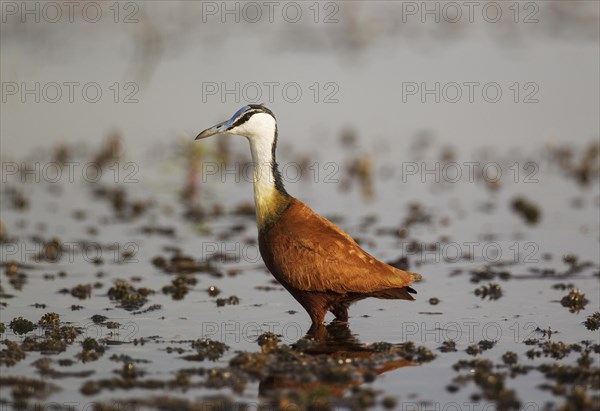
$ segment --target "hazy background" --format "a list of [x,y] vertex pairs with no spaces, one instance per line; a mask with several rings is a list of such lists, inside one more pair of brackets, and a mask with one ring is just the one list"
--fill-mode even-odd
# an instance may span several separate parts
[[[33,147],[47,147],[57,142],[83,142],[94,144],[115,129],[122,133],[129,156],[136,156],[187,133],[191,135],[229,116],[248,101],[266,103],[278,116],[281,140],[301,150],[334,138],[344,127],[354,127],[366,151],[379,140],[403,150],[403,143],[424,130],[468,153],[474,146],[531,147],[544,143],[589,141],[599,137],[599,2],[593,1],[484,2],[469,6],[462,2],[431,2],[428,15],[423,2],[321,2],[317,8],[312,2],[266,4],[230,2],[80,2],[71,9],[62,2],[32,2],[29,15],[21,2],[2,2],[1,51],[2,108],[1,112],[2,158],[25,154]],[[495,83],[503,93],[496,103],[486,102],[482,89],[487,83]],[[432,89],[440,82],[439,104],[431,94],[422,102],[421,87]],[[462,98],[452,103],[457,88],[442,90],[450,81],[461,85]],[[407,82],[420,85],[415,95],[402,95]],[[472,103],[465,82],[477,83]],[[275,84],[273,96],[265,83]],[[487,93],[494,99],[496,86]]]

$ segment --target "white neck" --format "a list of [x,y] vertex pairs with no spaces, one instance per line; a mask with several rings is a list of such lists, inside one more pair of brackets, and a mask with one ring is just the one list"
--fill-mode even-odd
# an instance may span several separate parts
[[265,205],[268,203],[275,190],[275,178],[273,174],[272,157],[272,139],[266,138],[249,138],[253,164],[254,197],[257,210],[257,215],[261,215]]
[[273,157],[273,147],[276,137],[276,123],[274,118],[267,114],[260,113],[254,115],[246,122],[231,130],[230,133],[245,136],[249,140],[254,168],[254,195],[256,210],[257,224],[260,229],[275,219],[288,203],[289,196],[285,193],[280,191],[276,186],[276,180],[273,169],[275,159]]

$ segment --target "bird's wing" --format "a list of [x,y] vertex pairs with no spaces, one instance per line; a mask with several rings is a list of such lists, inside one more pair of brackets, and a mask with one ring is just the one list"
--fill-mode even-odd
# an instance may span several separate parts
[[263,240],[268,255],[265,261],[276,277],[280,277],[294,288],[307,291],[329,291],[341,293],[353,292],[360,293],[369,293],[386,289],[408,286],[420,276],[394,268],[378,260],[366,252],[349,236],[338,227],[316,213],[295,198],[278,221],[269,231]]

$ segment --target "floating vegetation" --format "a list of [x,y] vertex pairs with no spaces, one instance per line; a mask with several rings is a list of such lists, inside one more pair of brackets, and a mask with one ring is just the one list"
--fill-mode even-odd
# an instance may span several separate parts
[[[31,364],[37,369],[41,376],[53,378],[84,378],[88,377],[94,373],[94,370],[86,370],[77,372],[75,371],[69,371],[65,372],[56,370],[52,365],[53,360],[48,357],[42,357]],[[65,365],[64,360],[61,365]]]
[[568,295],[564,296],[561,300],[561,306],[569,308],[570,313],[577,313],[584,309],[589,301],[585,298],[585,294],[581,293],[579,289],[575,289],[570,291]]
[[524,219],[527,224],[533,225],[538,223],[541,215],[541,211],[539,207],[524,197],[520,196],[512,200],[511,205],[512,210]]
[[475,295],[480,297],[482,299],[488,298],[490,300],[496,300],[502,297],[503,293],[500,285],[496,283],[490,283],[486,286],[484,285],[478,288],[474,291]]
[[121,324],[117,322],[112,321],[108,321],[103,324],[108,328],[106,329],[108,329],[112,330],[117,329],[121,326]]
[[80,332],[76,327],[69,325],[61,325],[59,316],[55,313],[45,313],[38,322],[45,332],[40,336],[26,336],[19,347],[24,351],[28,351],[39,352],[43,354],[57,354],[66,350],[67,346],[73,343]]
[[419,224],[430,225],[433,219],[433,215],[425,210],[425,207],[421,203],[413,202],[408,205],[408,214],[405,218],[402,224],[402,227],[407,228],[411,227],[413,225]]
[[26,354],[24,350],[20,347],[18,343],[8,340],[3,340],[3,344],[6,345],[6,348],[0,351],[0,365],[8,367],[14,366],[17,363],[25,358]]
[[591,345],[589,341],[583,341],[581,345],[577,344],[572,345],[562,344],[560,350],[562,355],[565,351],[562,347],[569,346],[570,350],[564,355],[568,355],[568,352],[573,351],[579,352],[579,357],[575,364],[565,364],[562,362],[554,362],[544,363],[536,368],[549,380],[554,383],[541,387],[549,390],[555,394],[564,395],[565,401],[561,408],[565,410],[580,410],[595,409],[594,404],[597,403],[598,398],[593,396],[588,393],[588,389],[596,391],[600,389],[600,367],[592,365],[594,362],[591,353],[600,354],[600,345],[597,344]]
[[27,283],[27,275],[23,272],[19,271],[19,268],[22,268],[22,266],[15,262],[7,262],[5,269],[5,274],[8,278],[9,283],[15,290],[20,291],[22,290],[24,285]]
[[115,281],[115,285],[108,290],[108,295],[111,300],[115,300],[119,302],[119,306],[125,310],[132,311],[140,308],[148,301],[147,297],[152,294],[154,294],[154,291],[144,287],[136,288],[132,286],[129,282],[120,279]]
[[184,255],[176,251],[175,255],[168,260],[164,257],[160,256],[154,257],[152,261],[153,265],[167,273],[190,274],[204,272],[208,272],[212,270],[212,267],[206,263],[196,261],[193,257]]
[[[263,351],[257,353],[243,352],[234,357],[225,370],[219,370],[220,375],[225,371],[233,378],[229,384],[245,380],[254,381],[259,380],[264,393],[272,400],[279,401],[288,391],[287,404],[305,404],[299,395],[310,395],[311,389],[339,390],[345,387],[353,387],[372,380],[379,374],[388,370],[432,361],[436,355],[426,348],[409,342],[404,344],[393,344],[385,343],[361,344],[356,342],[339,340],[332,345],[300,340],[294,348],[280,342],[280,337],[271,333],[265,333],[257,340]],[[372,394],[353,388],[355,403],[370,404],[373,399]],[[335,397],[328,396],[328,401],[335,401]],[[333,331],[333,326],[328,326],[329,331]],[[339,403],[335,402],[328,405],[333,406]],[[290,388],[296,388],[288,392]]]
[[[418,346],[411,342],[396,345],[387,343],[384,347],[380,348],[377,352],[388,353],[394,353],[401,356],[407,360],[419,364],[426,363],[434,360],[437,356],[432,351],[423,346]],[[373,348],[373,345],[369,346]]]
[[518,398],[516,392],[506,387],[506,380],[509,375],[505,372],[495,372],[492,361],[485,359],[476,359],[472,360],[460,360],[452,366],[457,371],[467,370],[467,373],[461,375],[453,380],[454,386],[454,390],[458,390],[461,386],[465,386],[469,382],[473,382],[480,389],[480,394],[472,395],[471,398],[475,398],[482,397],[489,401],[494,401],[496,409],[508,410],[520,408],[521,402]]
[[227,305],[235,305],[239,304],[240,301],[238,297],[234,295],[227,298],[220,298],[216,299],[216,305],[219,307]]
[[101,324],[108,320],[108,317],[102,315],[96,314],[92,316],[91,319],[95,324]]
[[[199,383],[191,383],[188,377],[179,373],[175,378],[169,380],[147,379],[139,378],[145,375],[132,363],[125,363],[119,372],[117,377],[107,379],[93,380],[86,381],[80,388],[80,392],[85,395],[95,395],[104,390],[108,390],[113,391],[118,389],[125,390],[139,389],[156,390],[166,389],[171,390],[177,389],[182,390],[201,387]],[[157,408],[157,403],[147,405],[152,408]]]
[[517,363],[518,361],[518,356],[516,353],[509,351],[502,355],[502,359],[505,364],[508,365],[513,365]]
[[50,312],[43,315],[41,319],[37,322],[41,327],[48,328],[54,328],[60,325],[60,316],[54,312]]
[[77,357],[83,362],[89,362],[98,360],[104,353],[105,351],[105,347],[93,338],[87,336],[82,343],[82,350]]
[[557,283],[552,286],[552,288],[557,290],[561,290],[561,291],[573,289],[575,287],[573,283]]
[[10,186],[5,188],[4,191],[9,198],[12,208],[22,211],[28,209],[30,201],[20,190],[15,187]]
[[45,331],[45,336],[54,340],[59,340],[63,341],[68,344],[72,344],[75,340],[77,336],[80,332],[76,327],[68,325],[60,326],[56,325]]
[[212,361],[215,361],[221,357],[230,347],[224,343],[206,338],[202,338],[192,342],[191,346],[197,351],[197,355],[184,357],[188,360],[201,361],[208,359]]
[[138,218],[144,214],[152,205],[151,201],[147,200],[130,200],[128,192],[124,188],[120,187],[98,186],[93,191],[94,196],[100,199],[107,200],[111,207],[116,217],[121,220],[130,220]]
[[531,349],[526,352],[527,357],[531,359],[538,358],[542,356],[546,357],[550,357],[558,360],[562,359],[569,355],[573,351],[580,351],[581,347],[576,344],[570,344],[559,341],[555,342],[549,341],[545,341],[541,342],[537,342],[538,349]]
[[144,234],[148,235],[155,234],[164,236],[169,237],[175,237],[176,233],[176,229],[173,227],[164,227],[152,225],[144,225],[146,226],[142,226],[140,230]]
[[447,340],[449,341],[444,341],[440,347],[438,347],[438,350],[445,353],[450,352],[456,352],[457,350],[456,346],[456,342],[452,340]]
[[35,329],[34,323],[28,320],[21,317],[19,317],[12,320],[9,325],[10,329],[17,335],[23,335]]
[[[204,399],[199,399],[193,400],[174,396],[169,393],[164,395],[147,396],[136,398],[131,398],[115,401],[102,401],[94,403],[97,410],[109,411],[126,410],[151,409],[158,409],[166,411],[194,411],[201,410],[214,411],[243,409],[249,409],[257,404],[247,404],[242,401],[232,401],[231,396],[219,395],[214,395]],[[98,390],[90,393],[84,392],[89,395],[95,394],[101,390],[101,387],[93,383],[90,383]],[[110,383],[104,383],[104,388],[110,388]]]
[[33,399],[44,400],[54,393],[60,391],[60,388],[52,383],[45,380],[19,376],[8,376],[0,375],[0,386],[11,389],[11,394],[13,401],[13,405],[15,409],[22,409],[27,407],[29,400]]
[[260,335],[257,340],[258,345],[260,346],[263,353],[266,353],[275,351],[277,347],[281,340],[280,336],[272,333],[268,332]]
[[600,312],[596,312],[591,315],[587,317],[584,323],[585,327],[589,330],[591,331],[595,331],[599,329],[600,327]]
[[62,244],[61,240],[57,238],[52,239],[43,243],[42,250],[35,256],[35,260],[40,261],[44,261],[54,263],[59,262],[61,259],[65,250],[63,250]]
[[208,287],[207,291],[209,295],[209,296],[214,297],[218,296],[221,292],[221,291],[218,287],[214,286],[209,286],[211,287]]
[[[564,204],[577,206],[576,238],[565,231],[565,247],[547,247],[540,228],[492,231],[503,223],[493,219],[508,212],[497,206],[513,189],[504,179],[492,196],[482,199],[483,208],[467,197],[446,198],[449,208],[414,202],[412,194],[405,198],[409,205],[395,216],[370,212],[358,218],[342,212],[330,216],[377,255],[387,256],[395,267],[423,272],[431,283],[419,291],[413,319],[423,334],[412,334],[404,319],[395,323],[399,311],[393,301],[382,301],[349,320],[369,341],[388,340],[363,344],[347,325],[332,325],[305,333],[310,321],[288,295],[274,292],[286,289],[265,272],[256,252],[254,204],[250,201],[199,198],[181,205],[170,190],[147,190],[139,185],[106,186],[94,183],[76,187],[75,193],[94,193],[87,201],[101,204],[61,203],[72,196],[71,186],[25,184],[20,196],[40,215],[13,210],[8,196],[2,223],[11,232],[2,235],[7,252],[16,243],[34,250],[31,262],[1,261],[0,312],[0,378],[3,404],[11,404],[16,409],[33,409],[55,392],[47,382],[65,387],[65,395],[72,394],[72,384],[100,410],[157,409],[183,411],[221,409],[375,410],[428,407],[445,388],[458,403],[485,403],[498,410],[522,409],[541,390],[548,403],[539,403],[540,408],[565,411],[595,409],[600,387],[599,344],[578,341],[571,331],[578,330],[593,341],[600,326],[600,315],[595,308],[576,317],[557,305],[540,329],[529,328],[532,318],[567,293],[568,309],[583,309],[597,304],[598,263],[587,248],[577,247],[581,238],[597,240],[583,217],[596,213],[600,202],[596,187],[565,192]],[[451,322],[481,315],[503,326],[502,344],[492,341],[454,336]],[[458,260],[447,257],[448,246],[471,240],[508,244],[503,260],[481,262],[481,255],[464,252]],[[384,174],[396,166],[382,155],[372,164],[353,163],[356,184],[366,164],[365,185],[386,185]],[[539,265],[513,260],[514,242],[520,242],[519,258],[528,240],[539,245]],[[142,254],[112,244],[112,239],[143,244]],[[543,197],[532,197],[548,215],[557,215],[556,208]],[[491,316],[479,298],[494,300],[502,296],[504,303],[494,303]],[[109,151],[89,154],[111,168]],[[74,239],[76,257],[67,263],[67,241]],[[423,306],[448,305],[445,311],[423,311]],[[412,379],[411,375],[427,378],[427,390]],[[71,162],[77,154],[71,148],[60,156]],[[208,241],[218,246],[214,251],[197,249]],[[511,304],[529,291],[533,289],[531,300]],[[84,248],[103,251],[102,256],[84,255]],[[43,403],[62,403],[64,395],[58,394]],[[457,372],[445,380],[449,359]],[[244,307],[221,308],[244,299]],[[527,207],[521,207],[517,217],[527,219]],[[570,168],[574,172],[580,158],[573,156]],[[241,248],[235,252],[227,247],[237,240]],[[460,184],[447,185],[442,190],[460,190]],[[189,172],[190,182],[198,183],[198,175]],[[466,234],[459,232],[460,222],[467,224]],[[307,159],[305,173],[315,172]],[[486,212],[483,226],[476,215]],[[476,299],[465,299],[475,288]],[[428,254],[444,257],[435,260],[426,258]],[[138,265],[124,265],[136,257]],[[361,158],[352,153],[345,161]],[[170,301],[188,299],[186,305]],[[86,307],[71,302],[85,300]],[[110,241],[99,246],[93,240]],[[104,263],[101,273],[94,265]]]
[[486,340],[481,340],[476,344],[470,345],[465,351],[470,355],[477,355],[481,353],[494,347],[496,343],[496,341]]
[[600,152],[600,146],[597,141],[593,141],[584,148],[579,163],[576,159],[576,154],[572,147],[565,145],[549,148],[549,155],[553,157],[556,163],[567,177],[571,178],[583,187],[589,186],[591,182],[597,180],[600,174],[600,162],[598,161]]
[[70,294],[74,297],[83,300],[87,299],[91,297],[92,285],[90,284],[79,284],[71,289]]
[[497,279],[506,280],[510,279],[511,276],[509,272],[505,270],[499,270],[489,265],[485,265],[485,266],[469,272],[471,276],[470,281],[474,283],[478,283],[482,281],[487,281]]
[[138,315],[147,313],[162,309],[162,305],[158,304],[154,304],[150,306],[143,310],[137,311],[132,312],[132,315]]
[[197,284],[197,280],[195,278],[188,275],[178,275],[174,280],[173,278],[171,285],[164,286],[162,290],[164,294],[168,294],[172,296],[173,300],[182,300],[188,292],[191,287]]

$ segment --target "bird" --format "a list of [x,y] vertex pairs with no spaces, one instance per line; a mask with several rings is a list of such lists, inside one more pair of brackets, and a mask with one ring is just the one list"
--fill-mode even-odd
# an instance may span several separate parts
[[312,323],[308,333],[314,332],[323,326],[326,314],[330,312],[335,316],[334,321],[345,323],[349,321],[348,311],[351,304],[368,297],[388,299],[414,300],[413,295],[417,293],[411,286],[413,282],[423,279],[420,274],[404,271],[384,263],[363,250],[355,240],[336,225],[318,214],[286,191],[276,158],[278,131],[277,121],[272,111],[262,104],[251,104],[241,108],[229,119],[199,133],[194,140],[201,140],[214,135],[229,134],[246,137],[250,144],[253,166],[253,183],[259,250],[265,265],[275,278],[297,301],[307,311]]

